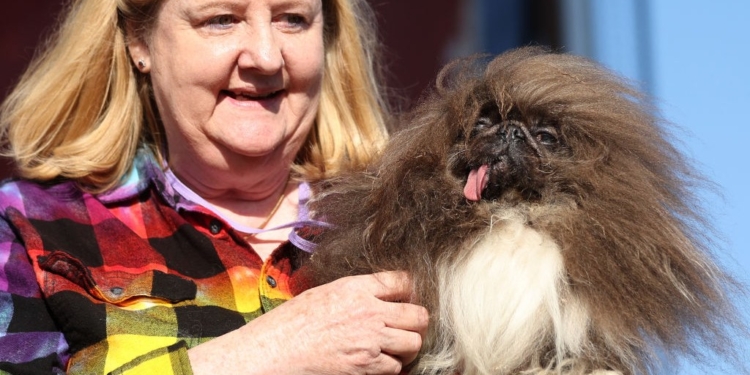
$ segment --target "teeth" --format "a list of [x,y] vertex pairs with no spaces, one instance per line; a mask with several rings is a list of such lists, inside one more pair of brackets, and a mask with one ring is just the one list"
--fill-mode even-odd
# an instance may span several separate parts
[[253,100],[264,99],[272,96],[277,93],[276,92],[272,92],[266,94],[254,96],[242,93],[240,94],[235,94],[235,97],[239,99],[244,99]]

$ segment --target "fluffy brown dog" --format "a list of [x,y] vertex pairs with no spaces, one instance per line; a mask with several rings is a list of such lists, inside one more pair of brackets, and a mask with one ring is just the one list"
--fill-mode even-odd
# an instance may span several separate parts
[[711,234],[695,204],[694,187],[700,182],[640,94],[610,73],[583,58],[551,53],[539,48],[524,48],[501,55],[488,63],[476,58],[452,63],[441,72],[436,89],[406,118],[409,128],[396,134],[378,162],[367,171],[351,173],[316,187],[318,197],[311,209],[336,227],[321,234],[311,267],[320,284],[346,275],[384,270],[408,270],[415,280],[416,299],[431,311],[430,331],[414,373],[475,374],[649,374],[658,371],[659,360],[674,354],[700,355],[705,345],[721,351],[725,347],[728,328],[737,321],[725,294],[734,281],[711,261],[707,237]]

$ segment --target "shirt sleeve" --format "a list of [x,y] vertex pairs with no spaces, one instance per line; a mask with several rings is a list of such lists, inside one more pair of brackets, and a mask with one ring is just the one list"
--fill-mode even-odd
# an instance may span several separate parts
[[[0,374],[65,374],[69,358],[69,346],[62,333],[56,326],[43,297],[27,252],[6,220],[0,216]],[[156,374],[193,375],[187,352],[187,345],[183,340],[173,345],[157,349],[135,358],[109,373],[112,374],[135,375]]]
[[35,276],[32,264],[25,249],[4,217],[0,217],[0,373],[5,372],[13,374],[64,374],[68,357],[68,345],[62,333],[56,326],[48,310]]

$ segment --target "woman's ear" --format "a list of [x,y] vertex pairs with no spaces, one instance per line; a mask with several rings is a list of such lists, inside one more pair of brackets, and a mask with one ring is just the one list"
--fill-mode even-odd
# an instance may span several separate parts
[[133,31],[135,30],[132,24],[128,22],[126,27],[127,35],[127,43],[128,51],[132,61],[136,67],[141,73],[148,74],[151,69],[151,57],[148,45],[144,40],[143,34]]

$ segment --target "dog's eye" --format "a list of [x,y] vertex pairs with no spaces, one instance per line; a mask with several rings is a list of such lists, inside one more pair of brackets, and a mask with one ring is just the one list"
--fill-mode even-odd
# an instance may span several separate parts
[[540,130],[535,133],[535,137],[538,142],[544,145],[553,145],[557,143],[558,139],[556,135],[549,131],[545,130]]
[[479,117],[476,121],[473,128],[472,127],[471,136],[475,136],[476,135],[480,132],[491,127],[493,124],[492,120],[488,117]]
[[479,130],[486,128],[492,125],[490,118],[486,117],[481,117],[477,119],[477,120],[474,127]]

